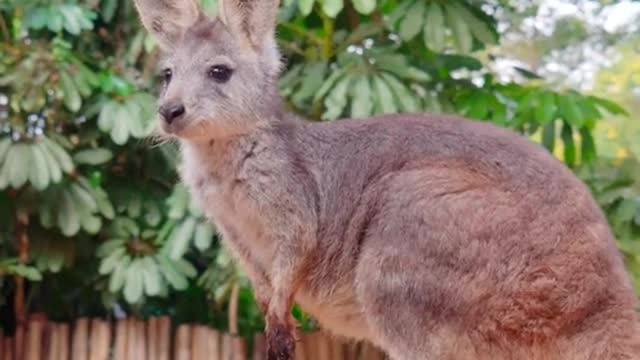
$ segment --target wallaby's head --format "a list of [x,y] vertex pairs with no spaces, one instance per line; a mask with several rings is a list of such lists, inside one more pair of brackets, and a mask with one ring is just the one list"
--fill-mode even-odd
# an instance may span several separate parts
[[134,0],[143,24],[156,39],[165,55],[159,70],[163,82],[159,102],[159,119],[161,127],[165,132],[184,139],[215,138],[245,131],[258,122],[274,115],[278,108],[277,78],[279,73],[280,59],[275,40],[275,34],[278,0],[221,0],[217,18],[210,18],[205,15],[195,0]]

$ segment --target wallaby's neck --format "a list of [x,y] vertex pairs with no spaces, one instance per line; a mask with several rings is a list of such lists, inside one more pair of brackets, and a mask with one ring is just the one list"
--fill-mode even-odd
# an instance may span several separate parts
[[207,137],[194,140],[181,140],[181,144],[183,159],[183,167],[188,168],[195,168],[199,167],[216,175],[222,177],[233,174],[235,170],[242,166],[242,160],[247,159],[256,146],[271,148],[280,148],[290,141],[286,138],[290,132],[280,130],[286,128],[291,128],[304,125],[304,120],[283,110],[277,116],[273,116],[252,122],[252,126],[247,128],[228,133],[224,136]]

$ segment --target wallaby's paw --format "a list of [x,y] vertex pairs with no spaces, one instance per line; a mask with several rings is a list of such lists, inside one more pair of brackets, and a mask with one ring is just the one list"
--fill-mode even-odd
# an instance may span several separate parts
[[295,341],[293,331],[285,325],[278,324],[269,327],[266,334],[267,342],[267,360],[293,360],[295,356]]

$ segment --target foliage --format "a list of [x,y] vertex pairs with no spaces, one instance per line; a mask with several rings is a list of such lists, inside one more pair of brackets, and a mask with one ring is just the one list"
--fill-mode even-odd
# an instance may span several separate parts
[[[159,53],[152,39],[141,29],[131,1],[119,0],[9,0],[0,4],[0,191],[0,233],[0,274],[15,274],[31,279],[33,303],[58,318],[117,309],[144,314],[163,312],[185,320],[204,307],[197,320],[219,324],[234,286],[241,285],[239,325],[244,332],[263,326],[246,279],[232,263],[199,209],[194,207],[185,188],[176,181],[177,150],[173,144],[153,141],[155,66]],[[332,121],[342,117],[363,117],[385,113],[424,111],[457,113],[510,128],[527,135],[540,134],[543,144],[551,150],[561,142],[565,161],[571,166],[592,162],[597,155],[591,133],[604,112],[620,114],[625,111],[612,102],[573,91],[548,88],[536,74],[522,71],[529,80],[523,84],[497,82],[489,69],[487,51],[500,42],[496,18],[483,10],[494,2],[455,0],[285,0],[280,12],[279,41],[288,62],[279,86],[292,111],[299,112],[316,121]],[[15,242],[17,215],[21,211],[29,213],[27,232],[31,249],[29,253]],[[0,283],[5,301],[15,289],[6,281]],[[307,327],[313,324],[296,309],[297,316]],[[204,1],[207,8],[215,11],[215,1]],[[27,263],[16,260],[27,255]]]

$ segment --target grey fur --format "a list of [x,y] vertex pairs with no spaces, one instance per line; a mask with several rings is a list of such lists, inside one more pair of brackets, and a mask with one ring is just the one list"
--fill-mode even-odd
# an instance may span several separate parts
[[[636,299],[607,223],[586,187],[562,164],[538,146],[512,132],[487,124],[444,115],[406,114],[328,123],[310,123],[284,111],[275,85],[280,61],[273,34],[277,2],[273,0],[224,0],[224,22],[188,12],[187,0],[163,1],[159,8],[146,0],[137,0],[144,25],[158,36],[166,36],[151,25],[157,16],[192,23],[166,37],[167,66],[173,70],[173,79],[162,92],[160,103],[182,102],[187,115],[172,124],[161,124],[165,131],[180,140],[183,156],[181,176],[252,280],[261,308],[266,312],[269,359],[291,359],[294,346],[290,307],[295,300],[334,334],[372,342],[387,351],[394,360],[453,359],[640,359],[640,329],[635,311]],[[218,84],[206,77],[207,67],[221,63],[235,69],[228,83]]]

